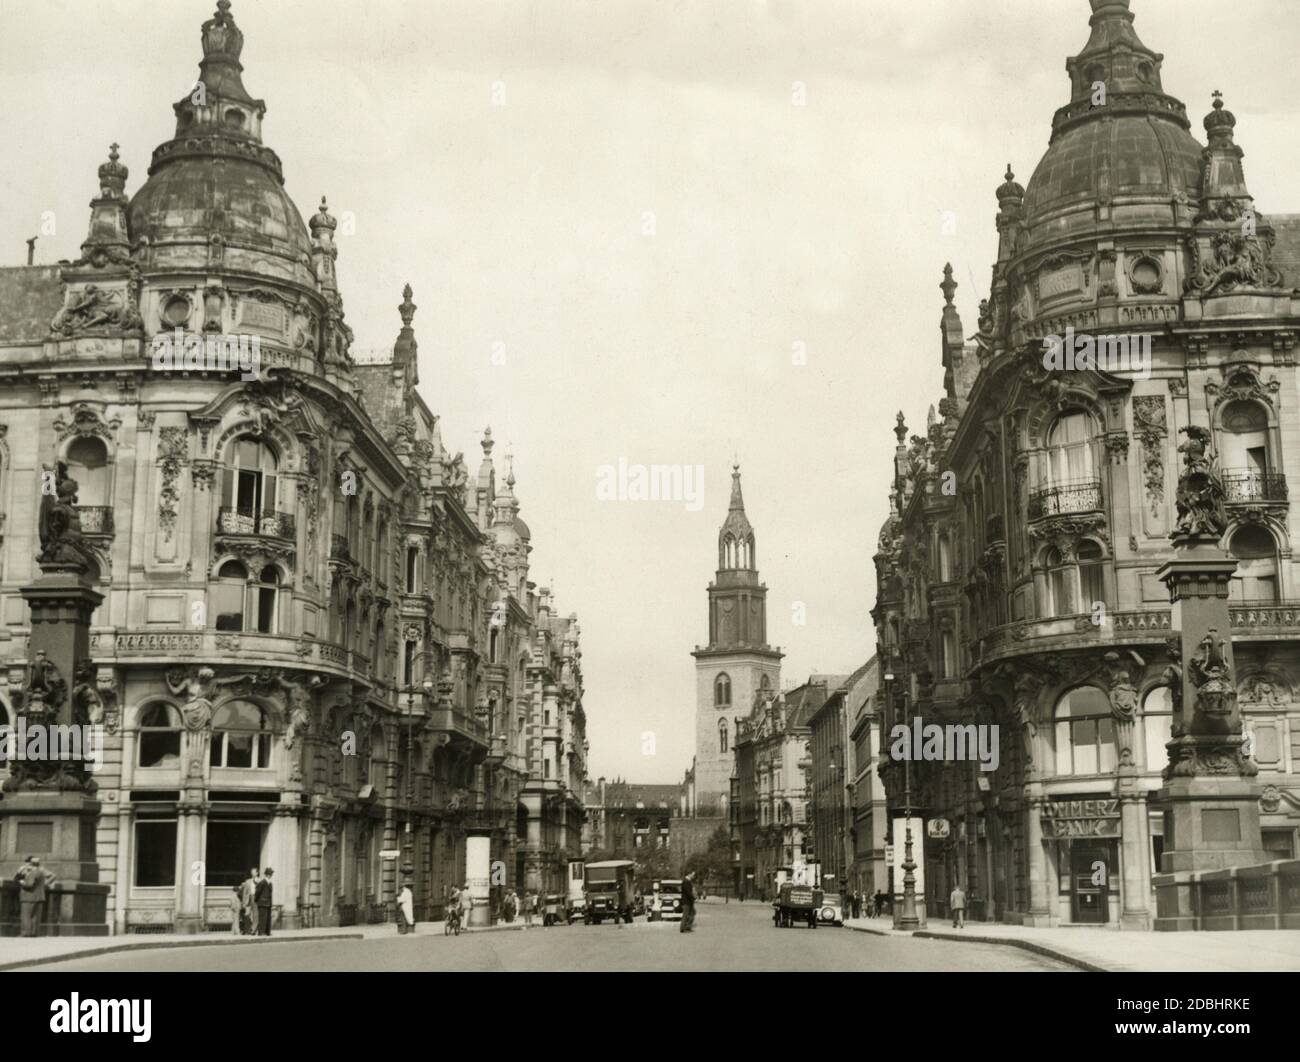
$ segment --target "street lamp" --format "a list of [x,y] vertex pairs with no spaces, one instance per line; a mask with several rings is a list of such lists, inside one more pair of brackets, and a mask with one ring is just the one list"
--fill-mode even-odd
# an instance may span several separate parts
[[[895,911],[894,926],[898,929],[917,929],[920,925],[916,907],[915,882],[915,874],[916,864],[913,858],[913,846],[911,822],[912,814],[910,779],[910,766],[911,756],[910,752],[904,757],[905,779],[905,834],[903,896],[901,912]],[[886,673],[885,678],[890,685],[891,704],[893,704],[893,685],[894,675],[891,671]],[[904,691],[901,695],[905,700],[908,694]]]
[[[417,690],[414,684],[410,683],[405,690],[407,701],[406,723],[407,753],[406,782],[405,790],[406,818],[403,845],[403,875],[410,877],[414,875],[413,801],[415,780],[413,768],[413,722]],[[433,690],[433,682],[426,678],[421,688],[426,698]]]

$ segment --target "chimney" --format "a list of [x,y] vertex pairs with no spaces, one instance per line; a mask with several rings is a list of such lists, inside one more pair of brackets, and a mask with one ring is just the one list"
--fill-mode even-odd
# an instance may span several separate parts
[[34,254],[35,244],[38,238],[34,236],[26,241],[28,249],[27,260],[27,265],[30,266],[34,264]]

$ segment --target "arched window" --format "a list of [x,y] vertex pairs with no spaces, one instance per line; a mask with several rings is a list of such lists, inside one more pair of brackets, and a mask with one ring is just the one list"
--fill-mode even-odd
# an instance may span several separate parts
[[111,504],[109,497],[108,457],[104,441],[95,437],[80,437],[69,446],[66,456],[69,474],[78,483],[78,507],[105,507]]
[[249,576],[246,566],[238,560],[229,560],[221,564],[211,590],[211,605],[216,631],[242,631],[244,626],[245,603]]
[[729,707],[731,703],[731,680],[727,674],[723,673],[716,677],[714,687],[715,708]]
[[1264,527],[1257,525],[1246,525],[1237,530],[1230,541],[1230,552],[1239,562],[1230,582],[1230,600],[1242,602],[1276,603],[1278,599],[1276,543],[1271,533]]
[[771,687],[771,683],[770,676],[765,673],[761,675],[759,685],[761,691],[768,691]]
[[378,580],[387,585],[390,577],[387,573],[391,570],[386,565],[386,559],[389,555],[388,550],[388,521],[381,516],[378,522],[378,527],[374,545],[374,552],[371,566]]
[[210,760],[211,767],[234,768],[269,768],[272,736],[266,712],[255,703],[234,699],[219,706],[213,715]]
[[267,565],[261,571],[254,589],[256,613],[256,628],[259,633],[273,634],[278,632],[280,581],[279,570],[273,565]]
[[418,547],[414,545],[409,545],[406,551],[405,580],[407,594],[415,594],[418,590]]
[[343,647],[350,649],[355,648],[354,643],[358,636],[357,613],[357,606],[355,601],[349,600],[346,605],[344,612]]
[[375,638],[373,650],[373,658],[374,676],[377,681],[385,679],[386,649],[386,634],[383,621],[379,620],[376,624],[375,631]]
[[1267,498],[1267,476],[1271,469],[1268,441],[1268,420],[1264,410],[1257,402],[1238,400],[1225,405],[1222,415],[1221,462],[1229,501],[1245,501]]
[[755,540],[751,534],[747,540],[747,565],[751,570],[757,567],[756,557]]
[[1090,418],[1083,412],[1076,411],[1064,414],[1054,423],[1047,436],[1048,484],[1057,486],[1090,482],[1095,479]]
[[1081,599],[1078,611],[1092,611],[1098,603],[1105,603],[1104,573],[1103,551],[1097,543],[1090,541],[1084,541],[1078,546],[1077,555]]
[[1116,764],[1116,750],[1113,718],[1108,697],[1098,687],[1082,686],[1067,692],[1058,702],[1056,710],[1056,758],[1058,775],[1093,775],[1114,772]]
[[1168,687],[1162,686],[1151,689],[1143,700],[1142,713],[1146,763],[1146,770],[1150,772],[1162,771],[1169,761],[1166,745],[1171,740],[1172,724],[1172,702],[1171,691]]
[[170,705],[163,703],[155,703],[142,709],[139,718],[139,731],[137,741],[137,765],[142,768],[154,768],[173,769],[179,767],[182,723],[178,711]]
[[275,512],[277,500],[277,457],[270,447],[251,437],[244,437],[234,441],[227,451],[226,463],[223,469],[222,502],[223,508],[233,515],[234,526],[226,526],[225,530],[253,533],[262,514]]
[[1071,585],[1073,573],[1059,549],[1050,548],[1045,555],[1044,562],[1046,570],[1046,592],[1047,596],[1045,613],[1047,617],[1065,616],[1071,613]]
[[949,629],[941,631],[941,678],[953,678],[957,677],[958,668],[955,632]]
[[722,754],[728,752],[729,746],[729,733],[727,719],[721,719],[718,727],[719,735],[719,750]]

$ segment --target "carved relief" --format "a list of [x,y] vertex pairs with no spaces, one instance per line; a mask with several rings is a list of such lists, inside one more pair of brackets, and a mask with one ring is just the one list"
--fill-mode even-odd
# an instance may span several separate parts
[[1152,516],[1158,518],[1164,501],[1164,453],[1167,430],[1166,404],[1163,395],[1136,396],[1133,400],[1134,434],[1142,446],[1142,463],[1145,489]]
[[159,524],[167,541],[171,539],[178,516],[178,505],[180,494],[178,482],[181,469],[189,464],[188,455],[189,444],[187,429],[179,427],[163,427],[159,433],[159,443],[158,460],[163,479],[159,497]]

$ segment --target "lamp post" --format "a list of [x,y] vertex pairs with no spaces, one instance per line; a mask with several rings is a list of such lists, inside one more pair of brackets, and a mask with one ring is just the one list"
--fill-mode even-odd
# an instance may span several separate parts
[[405,690],[407,700],[406,723],[406,734],[407,756],[405,796],[406,818],[403,845],[403,859],[402,874],[407,877],[412,877],[414,873],[414,851],[413,818],[415,776],[413,769],[413,724],[416,693],[421,692],[427,697],[432,691],[433,685],[432,680],[426,679],[419,691],[412,682]]
[[[916,930],[920,925],[916,907],[915,882],[915,874],[916,864],[913,858],[913,844],[911,823],[912,813],[910,778],[910,766],[911,756],[910,752],[904,757],[905,779],[905,833],[903,895],[901,911],[895,911],[894,924],[895,928]],[[892,700],[894,675],[890,671],[885,677],[890,684],[891,704]],[[900,696],[906,701],[907,693],[903,692]]]

